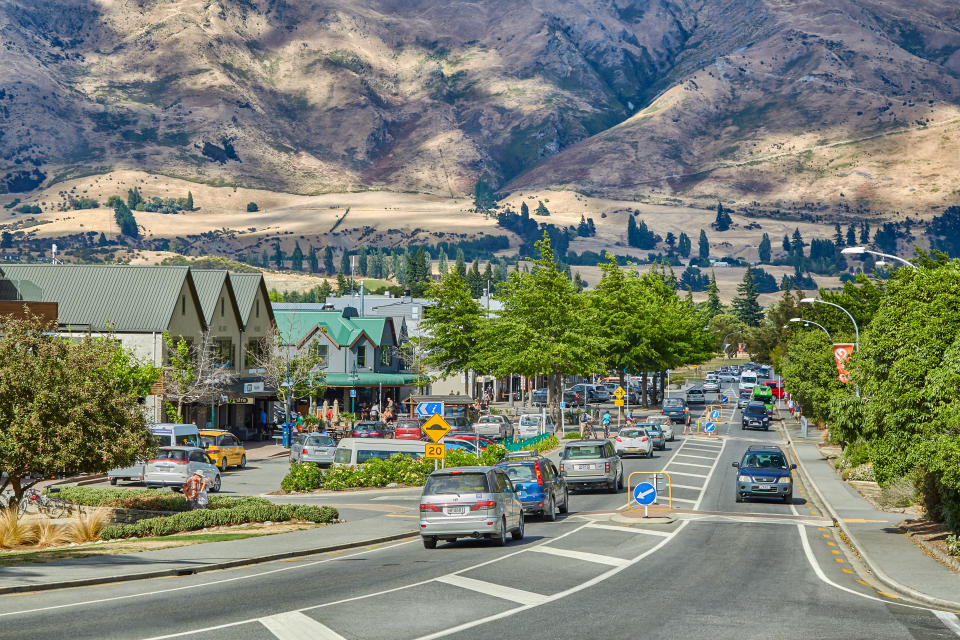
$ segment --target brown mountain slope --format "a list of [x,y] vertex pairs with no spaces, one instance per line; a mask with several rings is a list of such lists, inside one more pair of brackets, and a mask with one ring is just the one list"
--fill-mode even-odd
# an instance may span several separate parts
[[[745,200],[862,199],[894,207],[938,201],[959,176],[949,161],[959,138],[942,128],[926,128],[906,138],[891,136],[843,149],[814,147],[955,117],[960,86],[959,17],[952,0],[919,0],[902,9],[896,0],[697,0],[535,0],[531,2],[431,0],[3,0],[0,9],[0,91],[0,188],[18,192],[101,167],[143,169],[215,183],[234,183],[302,193],[374,188],[461,194],[480,176],[515,188],[571,187],[604,194],[721,197]],[[927,200],[909,191],[923,182]]]

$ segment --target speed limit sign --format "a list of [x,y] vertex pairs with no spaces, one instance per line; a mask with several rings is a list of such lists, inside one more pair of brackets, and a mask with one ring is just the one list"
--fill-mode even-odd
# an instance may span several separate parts
[[445,444],[429,443],[425,444],[425,452],[424,457],[427,459],[444,459],[445,455]]

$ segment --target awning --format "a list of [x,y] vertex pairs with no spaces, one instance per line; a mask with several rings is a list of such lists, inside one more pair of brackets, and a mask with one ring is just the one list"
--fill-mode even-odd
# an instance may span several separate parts
[[395,387],[413,385],[417,379],[417,375],[412,373],[381,373],[359,372],[357,374],[343,373],[326,373],[324,384],[328,387],[374,387],[378,386]]

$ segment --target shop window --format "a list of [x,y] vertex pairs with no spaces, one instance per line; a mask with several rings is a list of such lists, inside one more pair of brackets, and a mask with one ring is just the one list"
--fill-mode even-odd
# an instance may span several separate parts
[[257,368],[257,360],[260,354],[261,346],[261,342],[258,340],[248,340],[246,351],[246,356],[245,360],[247,369]]

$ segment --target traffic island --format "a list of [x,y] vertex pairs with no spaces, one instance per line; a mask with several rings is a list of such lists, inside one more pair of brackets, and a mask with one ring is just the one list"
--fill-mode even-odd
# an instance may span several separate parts
[[671,510],[656,508],[649,508],[646,513],[643,509],[633,509],[615,513],[611,516],[610,521],[621,524],[634,525],[659,524],[673,524],[676,520]]

